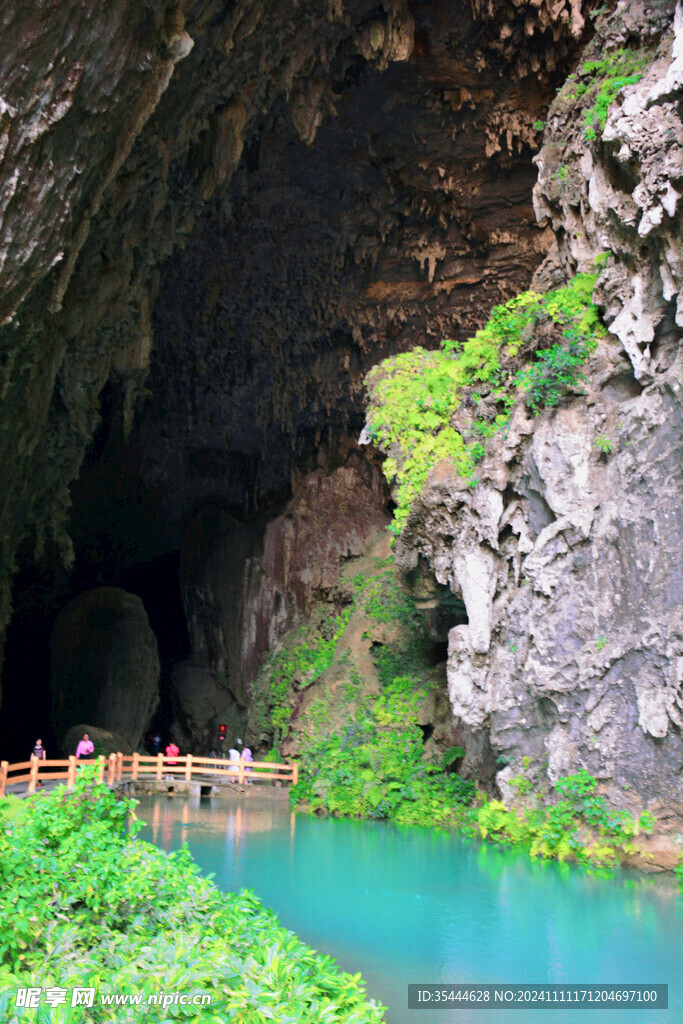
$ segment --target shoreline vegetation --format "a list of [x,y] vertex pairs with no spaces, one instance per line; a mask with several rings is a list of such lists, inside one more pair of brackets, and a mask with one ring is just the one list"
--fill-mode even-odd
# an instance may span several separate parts
[[[299,1024],[305,1020],[325,1024],[381,1024],[385,1009],[368,999],[361,976],[343,973],[331,957],[318,954],[281,925],[249,890],[224,894],[201,872],[185,848],[170,855],[139,839],[134,800],[117,798],[107,787],[94,784],[93,769],[81,769],[72,794],[63,787],[22,800],[8,796],[0,805],[0,1018],[8,1024],[98,1024],[135,1019],[135,1024],[160,1024],[160,1006],[144,1002],[161,991],[211,997],[211,1005],[169,1005],[163,1010],[163,1020],[200,1024]],[[94,1006],[15,1007],[17,990],[31,988],[95,988]],[[130,1008],[102,1005],[100,995],[112,993],[139,996],[132,1019]]]
[[[461,747],[427,751],[419,713],[432,701],[440,683],[427,667],[424,616],[401,589],[391,558],[369,557],[349,567],[351,602],[342,610],[321,611],[289,634],[280,650],[268,660],[254,690],[259,705],[253,716],[258,733],[271,732],[274,753],[293,728],[298,736],[299,782],[291,789],[291,804],[318,814],[369,820],[387,819],[397,824],[454,829],[466,836],[524,849],[534,858],[574,862],[608,877],[624,855],[643,854],[637,847],[638,836],[651,834],[656,821],[648,810],[635,817],[626,809],[612,807],[600,792],[597,780],[585,771],[558,779],[553,789],[540,784],[545,768],[525,757],[508,783],[517,791],[516,807],[509,808],[457,773],[466,751]],[[509,764],[506,758],[498,758],[499,769]]]

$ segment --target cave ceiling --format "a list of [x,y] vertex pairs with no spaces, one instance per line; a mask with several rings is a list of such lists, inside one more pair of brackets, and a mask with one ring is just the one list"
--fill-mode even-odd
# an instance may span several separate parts
[[93,559],[141,560],[178,547],[183,522],[203,500],[219,497],[248,517],[286,498],[294,475],[313,465],[340,461],[363,421],[362,376],[388,352],[466,335],[484,322],[491,306],[525,286],[549,244],[550,232],[535,223],[531,200],[539,121],[587,31],[577,3],[527,4],[454,0],[287,2],[256,0],[153,4],[121,0],[105,6],[87,0],[35,7],[13,0],[3,5],[0,71],[0,360],[1,627],[10,615],[9,581],[19,559],[39,558],[45,541],[69,563],[73,545]]

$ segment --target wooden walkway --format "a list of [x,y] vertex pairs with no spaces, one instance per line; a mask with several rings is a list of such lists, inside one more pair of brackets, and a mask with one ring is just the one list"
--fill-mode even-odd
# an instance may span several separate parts
[[199,757],[191,755],[168,757],[162,754],[149,755],[113,753],[107,758],[103,755],[95,759],[78,761],[73,755],[64,760],[41,760],[33,756],[29,761],[11,764],[6,761],[0,762],[0,797],[4,797],[7,787],[27,785],[27,793],[33,793],[45,780],[65,783],[69,789],[74,785],[79,764],[98,763],[98,780],[111,786],[123,781],[161,780],[169,776],[178,780],[207,782],[257,783],[273,780],[285,781],[294,784],[298,781],[298,764],[280,764],[269,762],[243,761],[230,761],[220,758]]

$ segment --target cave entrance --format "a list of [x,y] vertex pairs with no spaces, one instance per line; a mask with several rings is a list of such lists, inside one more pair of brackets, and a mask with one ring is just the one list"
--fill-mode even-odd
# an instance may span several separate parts
[[161,737],[163,748],[170,740],[170,730],[174,716],[171,694],[171,677],[173,665],[187,659],[190,654],[191,646],[183,608],[179,580],[179,552],[173,552],[136,565],[123,573],[121,586],[139,596],[143,601],[152,630],[156,638],[160,663],[160,678],[159,682],[160,700],[159,705],[145,733],[151,735],[158,733]]

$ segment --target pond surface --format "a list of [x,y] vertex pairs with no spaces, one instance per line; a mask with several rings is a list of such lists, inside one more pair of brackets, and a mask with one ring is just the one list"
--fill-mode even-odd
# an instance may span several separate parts
[[[683,900],[672,877],[657,877],[651,882],[634,872],[622,871],[612,880],[594,878],[571,866],[532,861],[521,853],[464,840],[458,836],[376,822],[319,819],[290,812],[285,800],[252,795],[244,798],[153,797],[142,800],[137,815],[148,823],[141,836],[170,852],[186,841],[196,861],[224,890],[252,889],[305,943],[336,958],[343,969],[364,974],[370,996],[387,1005],[388,1024],[644,1024],[681,1024],[683,1017]],[[669,984],[669,1009],[525,1009],[407,1010],[408,983],[619,983]]]

